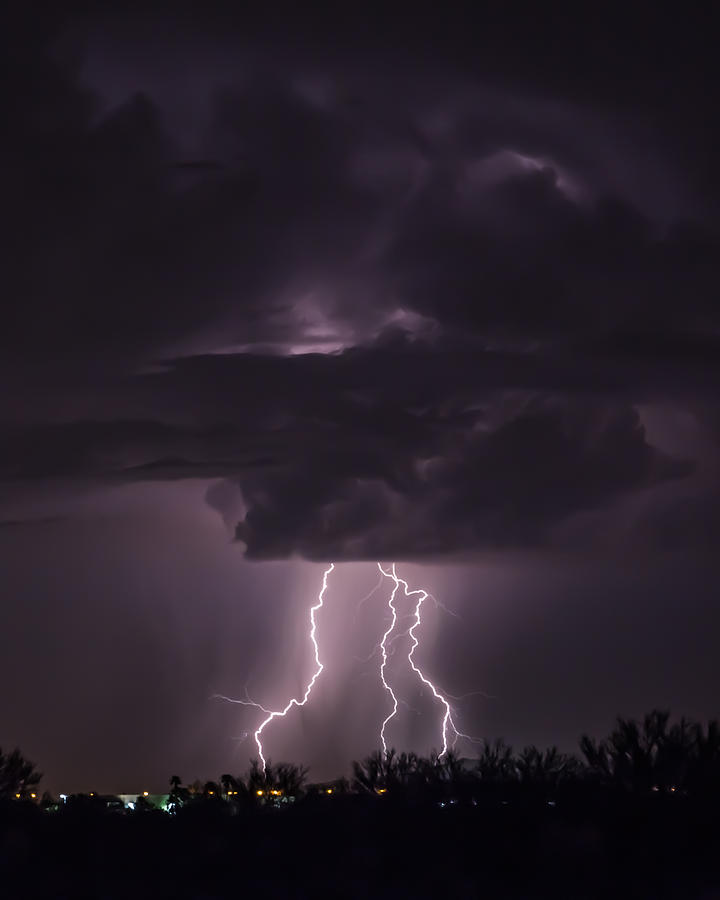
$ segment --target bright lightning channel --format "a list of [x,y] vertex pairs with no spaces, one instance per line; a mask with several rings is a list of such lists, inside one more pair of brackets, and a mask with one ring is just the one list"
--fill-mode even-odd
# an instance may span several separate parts
[[[387,639],[395,627],[397,620],[397,611],[394,603],[395,597],[399,588],[399,580],[395,578],[395,585],[389,598],[388,605],[391,611],[391,621],[389,626],[383,635],[380,645],[382,660],[380,667],[380,676],[385,690],[389,693],[392,700],[393,706],[392,710],[382,723],[380,731],[380,737],[384,753],[387,754],[388,750],[385,738],[385,729],[392,718],[396,715],[398,707],[398,699],[392,688],[386,680],[385,673],[388,659],[387,646]],[[384,570],[378,561],[378,567],[382,574],[387,577],[395,577]]]
[[[397,575],[394,562],[391,572],[386,572],[378,562],[379,569],[385,576],[394,580],[395,586],[392,593],[390,606],[395,616],[391,627],[383,639],[383,653],[385,654],[384,643],[396,621],[395,610],[393,601],[401,583],[406,597],[418,596],[414,611],[414,621],[408,632],[412,642],[407,658],[410,665],[419,678],[432,692],[434,696],[443,706],[445,711],[442,721],[442,750],[437,757],[439,761],[448,752],[448,732],[451,728],[453,735],[452,740],[453,748],[459,737],[473,739],[458,730],[452,718],[452,707],[447,699],[425,675],[416,664],[413,657],[420,642],[415,631],[421,624],[421,609],[424,602],[431,594],[421,589],[410,591],[408,583]],[[395,714],[397,710],[397,699],[393,711],[383,724],[383,730],[387,723]],[[387,689],[390,690],[385,681],[383,667],[386,659],[384,654],[381,670],[381,677]],[[384,751],[387,752],[382,730],[381,737]]]
[[316,603],[310,607],[310,629],[309,636],[313,645],[316,669],[307,685],[301,700],[293,697],[282,710],[269,710],[260,704],[249,699],[245,700],[232,699],[221,695],[216,695],[217,698],[242,705],[255,707],[266,713],[267,717],[263,720],[255,731],[254,736],[264,774],[267,768],[261,737],[264,730],[275,718],[284,718],[293,706],[301,707],[305,705],[310,696],[314,685],[324,668],[319,656],[319,648],[316,637],[316,621],[315,614],[323,605],[329,575],[334,569],[334,563],[331,563],[323,575],[322,587],[319,593]]

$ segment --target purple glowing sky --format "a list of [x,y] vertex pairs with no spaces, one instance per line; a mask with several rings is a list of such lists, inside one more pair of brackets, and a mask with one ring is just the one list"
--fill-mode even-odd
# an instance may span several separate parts
[[[0,746],[17,744],[40,764],[53,790],[162,788],[171,773],[203,777],[246,768],[257,713],[209,700],[214,693],[252,697],[273,709],[297,693],[313,667],[306,620],[327,560],[337,562],[318,627],[327,664],[310,705],[267,731],[269,756],[309,763],[316,777],[332,776],[375,747],[387,700],[370,654],[386,626],[387,586],[355,611],[377,580],[376,560],[395,560],[412,587],[427,589],[456,614],[428,605],[417,656],[443,689],[458,696],[459,725],[470,734],[572,747],[580,731],[603,731],[617,712],[636,715],[655,705],[698,717],[717,716],[717,542],[720,535],[720,346],[717,149],[711,31],[690,19],[585,23],[564,19],[471,22],[467,17],[336,23],[228,19],[222,14],[61,15],[42,23],[19,13],[11,31],[10,135],[2,149],[10,236],[5,248],[0,411],[0,554],[5,611],[0,640]],[[391,741],[426,752],[437,744],[438,710],[399,669],[397,681],[413,710],[402,706]]]

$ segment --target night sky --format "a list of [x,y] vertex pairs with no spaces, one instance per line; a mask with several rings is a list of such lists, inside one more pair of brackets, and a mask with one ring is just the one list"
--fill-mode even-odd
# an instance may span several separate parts
[[[311,777],[332,777],[378,746],[378,727],[388,710],[373,651],[387,624],[387,582],[360,605],[379,580],[375,561],[394,562],[413,587],[431,591],[416,658],[454,700],[459,727],[474,736],[573,747],[580,733],[603,734],[617,713],[637,716],[656,706],[701,718],[720,716],[720,559],[720,214],[717,28],[701,4],[668,12],[638,2],[622,15],[482,10],[475,5],[375,14],[363,7],[332,18],[282,12],[228,14],[210,4],[178,5],[175,12],[99,14],[90,4],[38,14],[18,3],[2,31],[2,326],[0,330],[0,747],[21,746],[55,790],[163,790],[171,773],[189,779],[246,770],[259,712],[211,699],[218,693],[277,707],[301,690],[313,668],[306,619],[328,561],[337,562],[317,625],[325,669],[311,703],[265,733],[268,756],[311,765]],[[438,744],[439,709],[402,668],[402,638],[390,665],[404,698],[389,742],[425,753]]]

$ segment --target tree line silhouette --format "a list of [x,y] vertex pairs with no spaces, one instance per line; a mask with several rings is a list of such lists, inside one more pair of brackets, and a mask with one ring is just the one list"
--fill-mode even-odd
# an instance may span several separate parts
[[[373,797],[389,803],[400,802],[450,804],[504,804],[530,801],[554,805],[559,799],[667,795],[680,797],[716,799],[720,796],[720,728],[716,720],[703,724],[683,718],[671,724],[669,712],[654,709],[640,721],[619,717],[608,737],[598,741],[584,734],[579,741],[579,755],[566,754],[553,747],[543,750],[531,745],[516,753],[502,739],[485,743],[477,760],[460,759],[454,751],[424,757],[412,752],[378,751],[352,764],[352,777],[316,785],[307,784],[308,769],[288,763],[270,764],[263,770],[255,760],[243,776],[224,774],[217,780],[184,785],[178,775],[171,776],[167,809],[172,815],[201,804],[232,810],[273,807],[326,797]],[[38,800],[37,788],[42,775],[17,749],[5,755],[0,749],[0,800],[32,800],[50,809],[57,805],[47,792]],[[138,813],[152,809],[152,803],[140,795],[135,806]],[[108,799],[95,794],[83,796],[100,804]],[[80,803],[80,797],[70,797],[70,802]]]
[[40,773],[18,750],[0,754],[0,880],[2,897],[172,897],[178,900],[243,895],[255,897],[372,897],[383,900],[406,896],[424,900],[441,896],[604,900],[608,897],[701,900],[720,895],[720,731],[716,722],[671,721],[667,713],[655,710],[639,721],[622,717],[601,741],[582,736],[576,755],[530,746],[516,752],[501,740],[484,743],[477,759],[461,759],[455,754],[422,756],[405,752],[374,753],[353,763],[349,777],[318,784],[308,783],[308,770],[291,764],[270,764],[264,771],[255,761],[241,777],[225,773],[216,780],[184,784],[178,775],[171,776],[167,794],[137,797],[133,809],[126,809],[122,798],[97,793],[72,795],[59,805],[46,794],[38,800]]

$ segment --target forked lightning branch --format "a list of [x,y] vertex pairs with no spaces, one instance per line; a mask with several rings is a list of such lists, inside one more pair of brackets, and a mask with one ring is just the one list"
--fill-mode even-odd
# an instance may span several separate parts
[[[421,613],[424,602],[430,595],[424,589],[410,590],[408,582],[397,575],[395,563],[389,570],[384,569],[381,563],[377,563],[378,569],[385,578],[393,583],[387,604],[390,611],[389,623],[378,646],[381,658],[379,676],[383,687],[389,698],[389,713],[383,718],[379,731],[379,740],[384,753],[388,752],[386,730],[398,712],[399,699],[387,677],[388,645],[396,638],[406,635],[410,638],[406,659],[410,668],[422,684],[429,689],[442,710],[440,729],[441,749],[438,755],[438,760],[443,758],[460,737],[473,739],[459,731],[454,722],[452,706],[447,698],[415,662],[415,652],[421,642],[417,633],[422,623]],[[220,695],[214,695],[219,699],[259,709],[265,716],[254,732],[254,738],[263,770],[267,767],[263,740],[266,729],[276,719],[285,717],[295,707],[304,707],[309,700],[314,687],[324,669],[318,637],[317,613],[323,608],[328,588],[328,580],[335,567],[332,562],[323,574],[322,585],[317,598],[309,609],[309,639],[314,655],[315,669],[301,697],[292,697],[281,710],[270,710],[250,698],[236,699]],[[395,602],[401,587],[405,598],[414,598],[413,624],[403,632],[398,632],[399,619]]]

